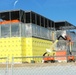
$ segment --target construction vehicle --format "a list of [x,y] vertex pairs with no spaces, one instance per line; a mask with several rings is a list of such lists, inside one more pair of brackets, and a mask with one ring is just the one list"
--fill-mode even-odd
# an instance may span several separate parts
[[[46,51],[43,55],[43,57],[44,63],[48,63],[49,62],[54,63],[55,61],[55,55],[54,57],[55,53],[55,49],[54,51],[53,48],[60,38],[63,38],[65,40],[67,39],[63,36],[65,35],[60,35],[50,48],[51,49],[46,49]],[[50,54],[52,51],[53,55],[51,57]]]
[[76,56],[72,55],[72,47],[73,43],[70,37],[68,38],[67,36],[67,40],[69,41],[69,55],[67,57],[67,62],[75,62],[75,57]]
[[68,34],[67,36],[64,37],[66,38],[62,37],[62,38],[68,42],[69,48],[69,55],[67,55],[67,62],[75,62],[75,57],[76,56],[72,55],[72,47],[73,43],[71,38]]
[[75,57],[73,55],[69,55],[68,57],[67,55],[67,62],[75,62]]
[[[54,63],[55,61],[55,60],[54,56],[49,56],[48,52],[45,52],[43,55],[43,57],[44,63],[48,63],[49,62]],[[46,56],[44,55],[48,54],[48,56]]]
[[[70,47],[69,51],[69,55],[67,57],[67,62],[71,62],[71,61],[75,62],[75,58],[72,54],[72,48],[71,50],[72,43],[71,38],[69,36],[65,36],[65,34],[62,34],[62,36],[61,34],[53,44],[50,49],[46,49],[46,51],[43,55],[43,57],[44,63],[53,62],[54,64],[55,60],[55,55],[54,57],[55,53],[54,54],[55,50],[52,50],[52,49],[58,41],[60,38],[61,38],[69,42],[69,47]],[[53,52],[53,55],[51,57],[49,53],[50,53]]]

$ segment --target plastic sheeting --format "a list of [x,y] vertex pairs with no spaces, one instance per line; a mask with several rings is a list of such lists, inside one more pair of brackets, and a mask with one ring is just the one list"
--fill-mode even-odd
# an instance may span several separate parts
[[48,29],[34,24],[29,23],[25,24],[27,23],[15,23],[11,24],[5,25],[7,24],[3,25],[1,25],[0,28],[0,37],[33,37],[31,36],[42,38],[51,40],[52,34],[51,30]]
[[1,33],[1,37],[10,37],[10,25],[1,25],[1,31],[0,29]]
[[34,24],[32,24],[32,36],[43,38],[48,39],[52,38],[51,37],[51,31],[48,29]]
[[26,32],[26,37],[31,37],[32,35],[32,28],[31,24],[25,24],[25,29],[26,27],[25,34]]
[[21,36],[24,37],[26,36],[26,25],[22,23],[20,26],[21,28]]
[[19,24],[12,24],[11,27],[11,36],[13,37],[20,36],[20,28]]
[[57,49],[60,50],[67,50],[68,48],[67,42],[63,40],[59,40],[61,41],[58,41],[57,45]]

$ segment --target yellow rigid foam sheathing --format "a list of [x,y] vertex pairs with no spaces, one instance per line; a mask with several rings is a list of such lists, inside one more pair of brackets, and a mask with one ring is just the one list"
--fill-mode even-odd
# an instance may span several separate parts
[[[30,37],[28,38],[29,37],[25,38],[21,37],[22,38],[18,37],[12,37],[10,38],[0,38],[0,57],[8,57],[9,58],[9,62],[12,62],[12,57],[29,57],[27,56],[31,57],[32,56],[43,56],[43,53],[47,51],[46,50],[48,47],[49,49],[52,44],[52,42],[51,41],[42,39]],[[29,58],[31,59],[27,58],[20,58],[16,59],[16,58],[14,60],[14,62],[32,62],[34,60],[36,62],[41,62],[42,61],[42,57],[41,59],[37,59]],[[0,60],[0,62],[3,62],[5,60]]]
[[[28,57],[33,56],[32,49],[32,38],[30,37],[28,38],[26,38],[26,57]],[[27,58],[23,60],[23,62],[31,62],[32,58]],[[25,61],[25,60],[26,60],[27,61]]]
[[[22,56],[21,43],[21,38],[17,37],[14,37],[10,38],[0,38],[0,57],[8,57],[10,63],[12,61],[12,57],[16,57],[20,56],[18,57]],[[0,61],[0,62],[4,62],[2,61]],[[21,62],[21,59],[20,60]],[[16,61],[16,60],[15,59],[15,61]]]
[[33,49],[32,47],[33,52],[33,56],[42,56],[45,51],[46,53],[46,49],[50,48],[50,47],[52,43],[51,41],[41,39],[35,38],[31,38],[34,39],[32,41],[32,45]]
[[21,43],[22,49],[22,56],[26,56],[26,38],[22,38],[21,42],[23,43]]
[[[52,44],[52,42],[48,40],[41,39],[37,38],[32,38],[32,48],[33,56],[43,56],[43,55],[46,51],[46,49],[50,48],[50,47]],[[42,62],[42,58],[38,58],[40,59],[35,59],[35,62]]]
[[[22,50],[22,56],[30,57],[35,56],[43,56],[43,53],[47,51],[46,50],[48,47],[49,49],[52,44],[52,42],[47,40],[36,38],[30,37],[28,38],[23,38],[23,39],[26,43],[26,45],[23,41],[22,44],[22,48],[23,52]],[[40,59],[35,58],[37,59],[29,58],[23,58],[22,62],[32,62],[34,60],[36,62],[41,62],[42,61],[42,57],[41,59],[39,58]],[[24,44],[24,45],[23,46],[23,44]]]
[[25,59],[26,55],[26,38],[22,38],[22,45],[21,43],[22,49],[22,58],[21,58],[23,63],[27,61],[26,57]]

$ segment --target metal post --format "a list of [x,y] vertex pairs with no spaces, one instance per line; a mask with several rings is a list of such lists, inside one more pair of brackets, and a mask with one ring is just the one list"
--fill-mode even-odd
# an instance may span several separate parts
[[32,23],[32,12],[30,12],[30,23]]
[[[1,36],[1,24],[0,26],[0,38]],[[0,16],[1,18],[1,13]]]
[[20,32],[19,30],[20,34],[20,38],[22,36],[21,33],[22,35],[21,27],[22,23],[21,20],[23,13],[22,11],[19,11],[19,19],[20,21],[19,26]]
[[13,69],[14,63],[14,57],[12,57],[11,69],[11,75],[13,75],[13,71],[14,67]]
[[3,25],[0,25],[0,38],[1,36],[1,26]]
[[[11,12],[9,12],[9,19],[11,22]],[[11,26],[12,24],[10,22],[10,38],[11,36]]]
[[69,44],[70,48],[70,54],[72,54],[72,48],[71,41],[69,42],[70,46]]
[[42,37],[41,30],[42,32],[41,25],[41,16],[39,16],[40,20],[40,37]]
[[35,23],[37,26],[37,14],[35,14]]
[[8,64],[9,66],[8,60],[8,56],[6,59],[6,68],[5,75],[9,75],[9,69]]

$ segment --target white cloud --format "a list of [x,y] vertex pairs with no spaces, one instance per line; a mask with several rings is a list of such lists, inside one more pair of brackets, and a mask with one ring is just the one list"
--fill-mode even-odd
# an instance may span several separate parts
[[18,2],[18,0],[16,0],[14,3],[14,8],[15,6]]

